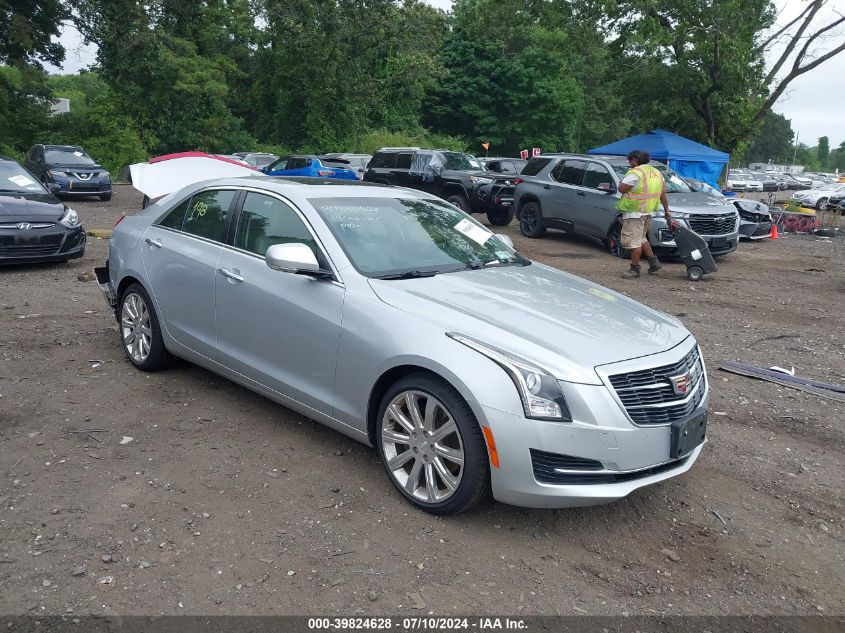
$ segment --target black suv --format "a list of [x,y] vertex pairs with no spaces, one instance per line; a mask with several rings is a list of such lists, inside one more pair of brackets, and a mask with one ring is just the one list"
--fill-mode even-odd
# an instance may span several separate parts
[[467,213],[485,213],[492,225],[503,226],[509,224],[513,218],[513,209],[495,204],[489,193],[482,191],[483,186],[492,184],[502,174],[486,171],[478,159],[468,154],[446,150],[425,150],[418,148],[382,148],[372,157],[364,174],[363,181],[407,187],[426,192],[439,196]]
[[27,154],[23,165],[43,183],[48,186],[53,183],[59,187],[55,194],[61,197],[68,196],[97,196],[104,201],[110,200],[112,194],[110,173],[89,156],[80,146],[42,145],[32,146]]

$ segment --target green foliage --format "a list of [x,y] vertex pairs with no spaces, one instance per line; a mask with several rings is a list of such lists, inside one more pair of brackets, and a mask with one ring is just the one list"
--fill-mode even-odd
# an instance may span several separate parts
[[749,163],[754,162],[767,163],[770,159],[774,163],[784,164],[792,161],[793,151],[792,143],[794,136],[790,121],[780,114],[769,112],[765,116],[761,128],[751,142],[749,148],[744,155],[744,161]]
[[830,156],[830,148],[829,139],[826,135],[818,139],[817,154],[817,159],[819,164],[822,169],[827,169]]
[[445,149],[464,152],[469,151],[463,139],[442,134],[433,133],[422,130],[415,132],[393,132],[386,130],[374,130],[364,135],[357,144],[352,146],[350,152],[371,154],[383,147],[418,147],[432,149]]

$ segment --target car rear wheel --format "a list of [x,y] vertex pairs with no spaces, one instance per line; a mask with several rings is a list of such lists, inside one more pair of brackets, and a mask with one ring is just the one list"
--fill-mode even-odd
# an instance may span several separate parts
[[538,203],[532,201],[527,203],[520,208],[519,219],[520,229],[523,235],[530,238],[540,238],[544,236],[546,231],[546,227],[542,215],[541,209]]
[[514,216],[514,212],[512,208],[505,209],[497,209],[493,211],[488,211],[486,215],[490,224],[496,226],[505,226],[511,223]]
[[820,211],[826,211],[828,207],[828,198],[820,198],[817,203],[816,205],[816,209]]
[[611,228],[606,239],[606,245],[609,253],[615,257],[626,259],[630,257],[630,250],[623,247],[621,243],[621,231],[622,227],[621,222],[617,221]]
[[485,443],[481,429],[467,403],[450,384],[438,377],[423,372],[406,376],[395,383],[383,397],[378,415],[377,446],[386,470],[393,484],[402,495],[419,508],[436,515],[453,515],[470,509],[487,496],[490,488],[489,468]]
[[447,197],[446,201],[453,205],[457,207],[462,211],[466,213],[470,213],[470,208],[469,203],[467,199],[464,195],[460,194],[452,194]]
[[119,327],[122,343],[127,357],[134,366],[143,371],[153,371],[171,366],[175,358],[165,348],[157,315],[148,294],[140,284],[135,283],[128,286],[121,296],[119,311]]

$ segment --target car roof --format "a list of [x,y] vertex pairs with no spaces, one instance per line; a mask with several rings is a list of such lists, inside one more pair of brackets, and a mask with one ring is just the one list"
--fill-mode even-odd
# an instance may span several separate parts
[[377,197],[391,197],[387,193],[391,191],[395,193],[401,192],[403,197],[423,199],[432,199],[431,195],[415,190],[362,181],[304,177],[282,176],[269,176],[256,174],[242,177],[213,179],[194,184],[189,188],[230,187],[256,187],[284,195],[293,194],[308,198],[331,197],[365,197],[369,195]]
[[62,145],[50,145],[48,144],[43,146],[46,149],[62,149],[73,150],[84,151],[80,146]]
[[510,160],[523,161],[527,160],[519,157],[480,157],[479,160],[483,162],[487,162],[499,160]]

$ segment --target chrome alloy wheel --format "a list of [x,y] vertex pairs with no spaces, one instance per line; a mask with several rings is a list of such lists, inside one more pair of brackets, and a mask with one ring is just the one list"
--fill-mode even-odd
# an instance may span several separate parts
[[438,503],[449,499],[456,491],[463,475],[465,455],[462,439],[455,421],[443,403],[429,393],[408,390],[398,394],[387,407],[381,422],[383,456],[391,474],[399,485],[409,494],[423,502]]
[[132,292],[124,299],[121,311],[121,317],[120,321],[122,338],[125,349],[135,363],[142,364],[150,354],[152,337],[151,319],[149,310],[143,297],[136,293]]

